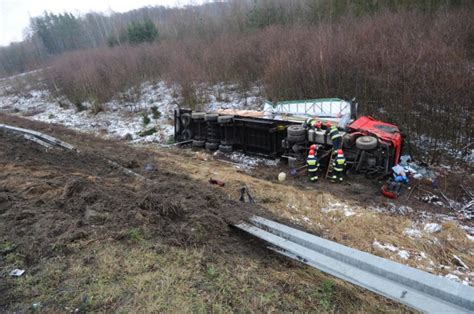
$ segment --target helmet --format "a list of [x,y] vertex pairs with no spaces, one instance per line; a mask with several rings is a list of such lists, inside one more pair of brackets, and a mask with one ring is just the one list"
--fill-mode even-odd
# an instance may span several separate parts
[[313,125],[317,128],[321,128],[322,124],[321,121],[318,121]]
[[311,149],[308,154],[308,156],[314,156],[315,155],[315,151],[312,149]]
[[328,120],[326,123],[326,127],[329,128],[331,128],[331,124]]
[[343,155],[343,150],[342,149],[338,149],[337,152],[338,155]]
[[309,148],[311,150],[312,150],[316,151],[317,149],[317,145],[316,144],[312,144]]

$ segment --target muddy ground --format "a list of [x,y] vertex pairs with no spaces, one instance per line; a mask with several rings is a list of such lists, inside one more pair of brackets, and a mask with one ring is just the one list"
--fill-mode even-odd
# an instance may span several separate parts
[[[342,310],[363,311],[407,311],[403,307],[348,284],[324,275],[317,271],[269,253],[262,244],[232,228],[231,224],[244,220],[254,213],[275,218],[274,214],[260,207],[241,203],[220,188],[195,179],[180,168],[157,162],[156,157],[149,151],[76,133],[63,128],[1,115],[1,122],[35,129],[58,137],[77,146],[81,152],[73,152],[56,149],[48,150],[19,136],[0,131],[0,312],[37,310],[48,312],[76,312],[117,310],[130,311],[309,311],[314,310],[327,311]],[[109,164],[108,159],[145,176],[147,180],[125,174],[121,169]],[[15,268],[26,269],[26,274],[19,278],[11,277],[8,273]]]

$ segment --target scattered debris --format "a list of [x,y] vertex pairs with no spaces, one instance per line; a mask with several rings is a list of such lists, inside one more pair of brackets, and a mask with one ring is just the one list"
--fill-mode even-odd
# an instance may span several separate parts
[[25,270],[21,269],[15,269],[10,272],[10,276],[17,277],[18,277],[22,276],[25,272]]
[[278,181],[280,182],[284,182],[286,179],[286,173],[284,172],[280,172],[278,175]]
[[410,156],[405,155],[400,157],[400,163],[396,166],[398,171],[401,173],[402,172],[409,174],[416,179],[422,179],[435,180],[436,178],[434,171],[429,168],[427,164],[423,163],[417,163],[412,161]]
[[209,182],[210,184],[219,185],[217,186],[223,187],[225,186],[225,182],[215,179],[211,178],[210,177]]
[[151,163],[147,163],[144,168],[145,171],[148,172],[152,172],[156,169],[154,165],[154,164]]
[[244,186],[240,188],[240,196],[239,201],[241,202],[245,202],[245,196],[247,196],[249,204],[250,203],[255,203],[255,202],[247,186]]
[[469,270],[469,268],[457,255],[453,255],[454,261],[454,263],[468,270]]
[[413,210],[411,207],[403,205],[401,206],[396,206],[395,204],[391,203],[389,203],[387,208],[388,212],[392,213],[393,214],[405,215],[413,212]]
[[438,196],[437,196],[433,194],[425,194],[425,195],[421,197],[421,200],[426,203],[434,204],[438,206],[443,206],[443,204]]

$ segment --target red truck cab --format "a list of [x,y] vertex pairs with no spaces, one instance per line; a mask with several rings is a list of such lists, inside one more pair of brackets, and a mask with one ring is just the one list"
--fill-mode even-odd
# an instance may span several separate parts
[[393,165],[399,164],[398,163],[401,155],[402,139],[401,133],[398,127],[395,125],[377,120],[370,116],[362,116],[357,119],[350,124],[347,128],[348,132],[352,135],[356,135],[358,134],[366,136],[369,135],[377,138],[380,142],[388,144],[393,147],[394,155],[393,161]]

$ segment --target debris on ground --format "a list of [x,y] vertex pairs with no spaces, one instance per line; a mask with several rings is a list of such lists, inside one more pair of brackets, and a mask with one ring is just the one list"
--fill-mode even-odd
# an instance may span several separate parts
[[246,186],[244,186],[240,188],[240,196],[239,201],[241,202],[245,202],[245,198],[247,198],[249,203],[255,203],[254,199],[251,194],[248,187]]
[[25,272],[25,270],[23,269],[15,269],[10,272],[10,276],[17,277],[21,277]]
[[210,184],[219,185],[217,186],[223,187],[225,186],[225,182],[223,182],[223,181],[211,178],[210,177],[209,182]]

